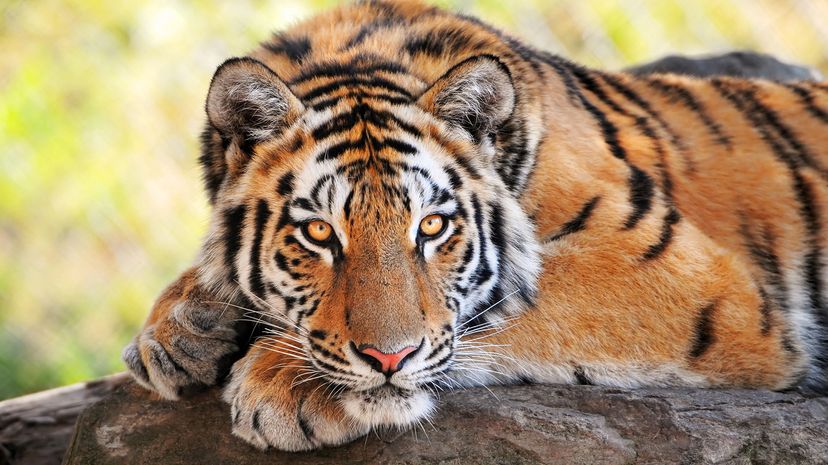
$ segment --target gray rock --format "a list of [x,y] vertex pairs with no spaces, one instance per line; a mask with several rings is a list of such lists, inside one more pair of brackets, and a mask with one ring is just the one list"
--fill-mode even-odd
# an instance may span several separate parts
[[298,465],[311,464],[482,464],[828,464],[828,398],[807,398],[798,394],[757,391],[662,389],[625,390],[587,386],[519,386],[464,390],[444,393],[438,415],[429,423],[406,432],[388,431],[376,433],[345,446],[308,453],[261,452],[231,435],[228,407],[219,401],[216,391],[205,392],[180,402],[163,401],[131,383],[116,389],[113,394],[86,410],[80,417],[64,465],[145,464],[159,465],[176,464]]
[[785,63],[772,56],[754,52],[738,51],[719,55],[696,57],[690,57],[675,55],[671,55],[649,63],[628,68],[627,71],[637,75],[642,75],[658,73],[671,73],[682,74],[699,77],[728,76],[750,78],[761,78],[779,81],[822,80],[822,75],[816,70],[802,66]]

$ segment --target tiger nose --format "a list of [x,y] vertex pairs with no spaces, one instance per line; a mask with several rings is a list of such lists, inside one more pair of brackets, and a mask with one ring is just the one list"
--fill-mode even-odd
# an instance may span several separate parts
[[363,344],[356,351],[357,355],[369,364],[373,369],[389,376],[398,371],[402,368],[406,361],[410,360],[423,344],[421,342],[420,346],[408,346],[397,352],[393,353],[386,353],[379,350],[375,346]]

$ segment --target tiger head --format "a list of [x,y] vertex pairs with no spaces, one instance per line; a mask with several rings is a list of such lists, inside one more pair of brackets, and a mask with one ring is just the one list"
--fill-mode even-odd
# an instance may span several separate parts
[[219,67],[212,81],[206,105],[208,117],[202,160],[214,214],[203,257],[212,261],[216,280],[235,284],[258,308],[278,320],[284,335],[301,344],[304,359],[334,384],[341,385],[354,402],[347,404],[361,415],[386,415],[374,423],[403,424],[431,409],[427,388],[442,379],[450,368],[462,366],[461,335],[473,328],[517,311],[533,299],[540,263],[533,225],[494,168],[498,129],[512,116],[516,96],[507,68],[493,57],[481,56],[462,61],[430,86],[406,75],[407,87],[389,80],[380,86],[377,80],[336,85],[324,80],[289,86],[263,63],[251,58],[231,59]]

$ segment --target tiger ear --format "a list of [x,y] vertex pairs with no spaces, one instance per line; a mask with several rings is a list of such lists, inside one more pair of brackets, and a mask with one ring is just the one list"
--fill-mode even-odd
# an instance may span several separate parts
[[303,105],[282,80],[269,68],[261,62],[251,58],[231,58],[219,66],[212,79],[206,102],[207,126],[202,138],[202,151],[201,162],[210,199],[213,203],[221,184],[241,173],[252,156],[253,147],[259,143],[277,136],[297,120],[304,110]]
[[515,91],[509,70],[500,60],[490,55],[480,55],[468,59],[456,65],[434,83],[418,100],[419,105],[450,124],[469,132],[477,143],[482,141],[484,137],[497,130],[512,114],[515,104]]
[[219,131],[224,138],[233,139],[242,147],[264,141],[277,135],[295,121],[303,110],[302,104],[286,85],[273,71],[261,62],[248,57],[229,59],[219,66],[212,79],[206,103],[206,107],[209,123]]

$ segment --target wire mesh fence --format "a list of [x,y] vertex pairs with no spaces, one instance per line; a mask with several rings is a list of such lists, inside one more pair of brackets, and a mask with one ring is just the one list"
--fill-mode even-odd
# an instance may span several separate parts
[[[337,2],[288,0],[220,2],[196,1],[97,2],[74,0],[6,1],[0,4],[0,302],[0,399],[121,370],[119,351],[139,327],[157,293],[193,258],[206,227],[207,209],[195,160],[204,98],[212,70],[226,57],[245,53],[270,32]],[[591,66],[614,69],[673,53],[697,54],[742,49],[762,50],[787,61],[807,64],[828,72],[828,2],[821,0],[606,0],[550,1],[443,0],[440,5],[467,12],[499,26],[537,46]]]

